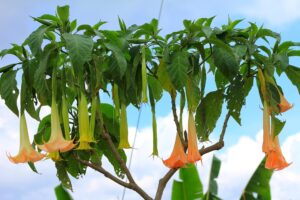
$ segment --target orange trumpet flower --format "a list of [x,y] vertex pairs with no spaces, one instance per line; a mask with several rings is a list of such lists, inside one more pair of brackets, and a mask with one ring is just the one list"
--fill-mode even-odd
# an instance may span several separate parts
[[198,149],[197,140],[196,128],[194,119],[193,115],[191,111],[189,111],[188,122],[188,150],[187,159],[189,163],[194,163],[197,161],[202,159]]
[[280,96],[280,103],[278,104],[280,108],[280,111],[281,113],[286,111],[293,107],[293,105],[289,103],[283,95],[279,92]]
[[7,155],[10,161],[16,164],[18,163],[35,162],[40,160],[44,158],[45,156],[45,154],[41,154],[34,150],[34,149],[30,143],[29,138],[27,125],[26,121],[25,116],[23,113],[20,118],[20,144],[19,151],[18,155],[15,156]]
[[60,152],[66,152],[74,148],[75,147],[75,143],[74,145],[73,140],[65,140],[63,136],[62,131],[60,126],[59,115],[56,102],[54,95],[52,98],[51,115],[51,135],[49,141],[45,143],[42,145],[37,145],[39,149],[43,150],[50,153],[53,152],[59,151]]
[[176,137],[175,143],[173,149],[173,150],[169,158],[165,160],[163,160],[164,165],[165,165],[170,168],[175,169],[185,166],[187,163],[187,157],[184,151],[183,146],[179,137],[178,133],[177,132]]
[[267,155],[266,163],[265,164],[265,168],[273,170],[279,170],[283,169],[291,164],[292,163],[287,163],[284,157],[280,148],[279,141],[278,137],[276,135],[273,141],[274,145],[274,149],[270,151]]

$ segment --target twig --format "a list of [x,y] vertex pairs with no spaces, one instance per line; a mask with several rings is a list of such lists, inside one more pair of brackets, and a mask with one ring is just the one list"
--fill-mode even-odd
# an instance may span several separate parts
[[[200,149],[199,151],[202,156],[205,154],[206,154],[213,151],[218,150],[224,147],[224,138],[227,126],[230,116],[230,112],[228,112],[225,118],[220,136],[218,142],[212,145],[205,148]],[[160,179],[156,194],[154,200],[161,200],[163,193],[164,189],[166,186],[168,182],[175,173],[176,173],[177,169],[171,169]]]

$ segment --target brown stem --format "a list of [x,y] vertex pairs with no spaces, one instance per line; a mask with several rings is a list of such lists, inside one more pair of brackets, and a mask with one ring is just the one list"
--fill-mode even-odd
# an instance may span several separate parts
[[101,165],[97,165],[88,161],[84,160],[81,159],[75,156],[74,158],[81,163],[101,173],[106,177],[110,179],[116,183],[120,185],[129,189],[131,189],[138,193],[140,196],[147,200],[152,200],[152,198],[147,195],[136,183],[132,183],[130,182],[128,183],[111,174],[111,173],[105,170]]
[[130,171],[126,165],[126,164],[120,155],[112,140],[110,136],[105,129],[102,134],[103,137],[107,142],[112,153],[120,165],[122,169],[126,175],[128,179],[130,188],[123,185],[125,187],[131,189],[135,191],[139,194],[146,200],[152,200],[152,198],[141,188],[136,183],[132,176]]
[[[220,134],[219,141],[212,145],[205,148],[204,147],[199,150],[200,154],[203,155],[213,151],[218,150],[224,147],[224,138],[228,122],[230,117],[230,113],[228,112],[225,118],[223,125],[222,130]],[[154,200],[161,200],[163,193],[164,190],[168,182],[175,173],[176,173],[177,169],[170,169],[159,181],[159,183],[156,194]]]
[[171,99],[172,109],[173,117],[176,127],[177,134],[179,135],[182,145],[183,144],[185,150],[187,147],[187,143],[184,139],[180,126],[177,114],[176,108],[175,97],[176,99],[175,95],[172,95],[171,93]]

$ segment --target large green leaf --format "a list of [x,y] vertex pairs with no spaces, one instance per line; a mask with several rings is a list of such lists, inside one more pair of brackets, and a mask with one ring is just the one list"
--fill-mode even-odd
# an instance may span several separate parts
[[59,200],[73,200],[72,196],[70,194],[62,185],[61,183],[60,185],[56,186],[54,190],[55,191],[56,199]]
[[243,191],[242,196],[241,194],[240,200],[271,200],[270,181],[273,171],[269,170],[264,167],[265,163],[265,158],[264,158],[259,165],[254,173]]
[[162,87],[164,87],[162,88],[170,93],[175,89],[173,83],[172,85],[171,79],[167,71],[167,69],[166,64],[162,61],[160,61],[160,64],[158,66],[158,70],[157,74],[159,82],[160,82]]
[[208,188],[204,198],[206,200],[216,200],[221,198],[217,197],[218,189],[218,185],[216,181],[219,175],[221,165],[221,161],[215,156],[213,156],[212,162],[209,179]]
[[46,72],[48,68],[52,65],[56,66],[56,63],[52,63],[56,61],[57,49],[56,45],[54,45],[50,44],[45,47],[38,64],[38,67],[34,74],[34,87],[37,93],[41,104],[46,104],[47,102],[47,97],[49,93],[49,89],[46,78]]
[[185,200],[202,199],[203,195],[203,189],[201,181],[196,167],[193,163],[187,166],[189,167],[184,168],[180,168],[179,175],[180,181],[174,181],[173,184],[172,191],[172,195],[171,199],[174,200]]
[[72,191],[72,184],[70,179],[66,170],[66,162],[64,161],[59,161],[55,163],[55,164],[57,171],[57,176],[58,178],[61,182],[62,186],[63,186],[68,189]]
[[236,57],[231,48],[230,47],[215,45],[213,48],[213,54],[212,54],[214,62],[216,66],[223,74],[227,79],[231,81],[238,73],[239,69],[239,65],[236,59]]
[[65,33],[64,35],[63,33],[63,38],[64,38],[66,42],[66,46],[69,51],[70,56],[73,66],[77,71],[78,72],[80,72],[81,67],[83,66],[85,62],[89,61],[91,58],[92,51],[93,47],[93,40],[89,37],[88,37],[81,35]]
[[188,55],[189,54],[185,51],[177,51],[172,57],[171,62],[166,68],[170,78],[173,84],[177,89],[181,89],[185,85],[188,78],[187,72],[189,64]]
[[43,40],[45,34],[49,28],[48,26],[41,26],[41,27],[36,30],[37,31],[32,32],[28,38],[27,37],[27,42],[33,55],[36,56],[38,56],[41,52],[41,47]]
[[153,97],[156,101],[159,101],[161,98],[163,94],[163,90],[161,85],[159,81],[155,78],[152,76],[147,76],[148,80],[149,90],[151,90]]
[[219,90],[208,93],[205,97],[204,97],[200,103],[200,104],[197,109],[196,112],[195,120],[197,129],[198,136],[201,140],[205,141],[208,140],[209,134],[212,132],[216,125],[216,123],[220,116],[222,111],[222,106],[224,97],[223,92],[223,90]]
[[300,95],[300,68],[293,66],[289,65],[286,69],[285,72],[289,79],[292,83],[293,85],[297,87],[299,93]]
[[17,100],[19,92],[18,88],[17,87],[16,75],[17,71],[13,70],[10,70],[9,72],[3,73],[0,79],[0,95],[3,100],[4,98],[5,103],[9,109],[13,112],[18,116],[19,114],[19,112],[17,104]]

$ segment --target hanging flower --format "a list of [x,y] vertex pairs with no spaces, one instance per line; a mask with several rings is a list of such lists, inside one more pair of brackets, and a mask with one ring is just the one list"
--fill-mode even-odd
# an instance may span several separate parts
[[202,159],[198,149],[197,140],[196,128],[194,119],[193,115],[191,111],[189,111],[188,122],[188,150],[187,159],[189,163],[193,163],[197,161]]
[[87,100],[84,94],[82,92],[79,104],[78,117],[79,123],[78,121],[79,129],[79,136],[80,134],[79,143],[79,147],[76,149],[83,149],[81,150],[87,149],[91,149],[90,144],[96,142],[94,138],[94,134],[95,118],[96,110],[97,106],[96,102],[96,98],[93,99],[92,104],[92,111],[91,122],[90,124],[88,111],[87,104]]
[[173,150],[169,158],[165,160],[163,160],[164,165],[165,165],[170,168],[175,169],[185,166],[187,163],[187,156],[184,151],[183,146],[179,137],[178,133],[177,132],[176,137],[175,143],[173,149]]
[[30,143],[29,141],[29,137],[28,132],[27,125],[24,113],[23,113],[20,118],[20,144],[19,151],[18,155],[14,156],[8,155],[9,160],[14,163],[16,164],[18,163],[35,162],[40,160],[44,158],[45,156],[45,154],[41,154],[34,150],[34,149]]
[[54,95],[52,97],[51,116],[51,133],[49,141],[45,143],[42,145],[37,145],[39,149],[43,150],[50,153],[53,152],[57,151],[62,152],[66,152],[74,148],[75,147],[75,143],[74,145],[73,140],[65,140],[60,126],[59,115],[56,102]]
[[279,140],[277,136],[275,136],[275,138],[273,140],[274,145],[274,149],[268,152],[266,161],[265,165],[265,168],[273,170],[279,170],[283,169],[291,164],[289,163],[287,163],[283,155],[279,144]]
[[293,106],[293,105],[289,103],[283,95],[279,92],[280,96],[280,103],[278,104],[280,108],[280,111],[281,113],[286,111],[292,108]]
[[126,148],[130,148],[130,145],[128,139],[128,126],[127,117],[126,106],[123,102],[121,105],[121,110],[120,123],[120,137],[119,148],[121,149]]

